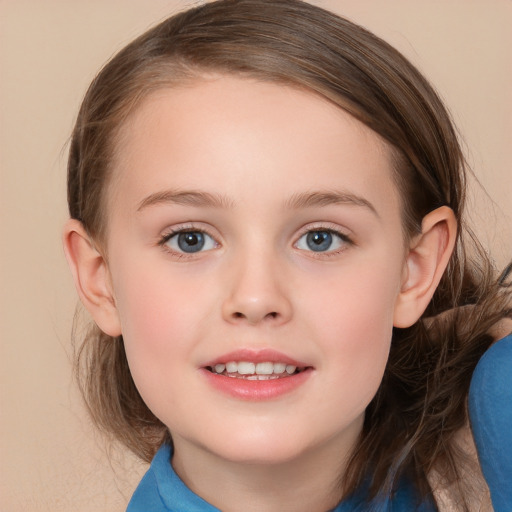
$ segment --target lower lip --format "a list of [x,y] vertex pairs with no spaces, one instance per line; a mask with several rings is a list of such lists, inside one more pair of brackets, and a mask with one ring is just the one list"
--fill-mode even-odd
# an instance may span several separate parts
[[220,391],[230,396],[241,400],[254,401],[262,401],[275,399],[292,392],[301,386],[311,375],[313,369],[309,368],[301,372],[285,377],[277,379],[261,380],[251,380],[240,378],[227,377],[223,375],[214,373],[206,369],[202,369],[203,373],[211,386]]

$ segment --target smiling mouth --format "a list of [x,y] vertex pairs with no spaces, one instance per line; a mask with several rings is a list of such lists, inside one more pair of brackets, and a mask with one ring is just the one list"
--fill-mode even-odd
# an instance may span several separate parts
[[232,361],[224,363],[219,363],[212,366],[207,366],[206,369],[215,374],[237,379],[254,380],[258,380],[262,381],[280,379],[289,377],[305,371],[308,367],[298,367],[293,365],[280,362],[261,362],[257,363],[244,361]]

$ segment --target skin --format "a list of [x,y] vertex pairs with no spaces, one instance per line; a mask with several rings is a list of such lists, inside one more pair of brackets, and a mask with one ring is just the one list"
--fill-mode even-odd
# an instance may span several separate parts
[[[111,336],[122,333],[133,378],[146,404],[169,428],[175,444],[174,469],[191,489],[222,510],[259,510],[321,511],[334,507],[340,498],[337,482],[361,429],[365,409],[379,387],[387,360],[393,326],[408,326],[419,317],[429,301],[453,247],[455,223],[449,209],[441,207],[424,220],[422,235],[404,241],[398,192],[393,182],[390,151],[380,137],[339,108],[314,94],[279,85],[222,76],[199,80],[182,88],[164,89],[149,96],[121,129],[109,194],[109,211],[105,252],[96,250],[75,220],[66,227],[65,243],[80,295],[100,327]],[[203,375],[206,363],[241,348],[255,350],[271,348],[308,365],[310,374],[305,382],[290,392],[268,400],[252,401],[229,396],[212,387]],[[180,252],[176,237],[164,242],[163,238],[183,229],[207,232],[206,249],[189,255]],[[339,231],[330,250],[315,253],[306,242],[307,231]],[[317,201],[320,193],[338,191],[337,201]],[[204,194],[176,197],[186,190]]]

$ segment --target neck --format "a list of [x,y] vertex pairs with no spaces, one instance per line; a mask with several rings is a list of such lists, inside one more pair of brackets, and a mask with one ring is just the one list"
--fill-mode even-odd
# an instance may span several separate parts
[[199,447],[178,442],[172,462],[175,471],[190,489],[209,503],[225,512],[234,512],[242,509],[247,512],[281,512],[286,509],[296,512],[323,512],[334,508],[341,499],[341,484],[347,460],[357,435],[349,446],[344,446],[337,440],[330,440],[323,445],[307,451],[292,460],[272,464],[260,463],[243,463],[226,460]]

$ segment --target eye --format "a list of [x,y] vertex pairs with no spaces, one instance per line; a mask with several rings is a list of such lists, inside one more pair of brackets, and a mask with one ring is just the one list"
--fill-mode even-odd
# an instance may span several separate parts
[[340,249],[350,241],[347,236],[330,229],[320,229],[309,231],[300,237],[296,245],[298,249],[317,252],[332,252]]
[[194,253],[214,249],[217,245],[214,239],[206,233],[201,231],[186,230],[188,231],[179,231],[166,236],[162,241],[162,245],[169,247],[173,251],[180,253]]

